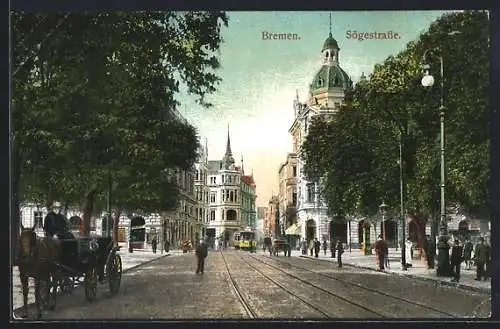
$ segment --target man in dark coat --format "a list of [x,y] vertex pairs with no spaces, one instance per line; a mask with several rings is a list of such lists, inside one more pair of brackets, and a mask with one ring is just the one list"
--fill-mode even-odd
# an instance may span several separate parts
[[450,260],[453,276],[452,282],[459,282],[460,278],[460,274],[461,264],[463,260],[463,247],[459,244],[459,240],[455,240],[451,252]]
[[485,243],[486,254],[485,269],[485,275],[484,279],[486,280],[490,278],[491,276],[491,246],[487,243]]
[[156,253],[157,249],[157,246],[158,242],[156,236],[154,237],[153,238],[151,242],[152,248],[153,253]]
[[203,274],[204,270],[204,266],[205,260],[208,254],[208,248],[206,243],[202,240],[200,240],[200,242],[197,246],[195,250],[195,254],[197,259],[197,265],[196,274],[200,274],[199,273]]
[[486,279],[485,267],[488,257],[488,251],[484,241],[484,237],[480,237],[479,242],[476,246],[474,252],[474,256],[476,264],[476,276],[475,280],[479,281],[484,278],[485,281]]
[[314,238],[314,247],[315,257],[318,258],[321,247],[321,245],[320,241],[316,238],[315,240]]
[[380,235],[375,243],[375,244],[374,248],[377,254],[379,264],[379,268],[381,271],[385,269],[385,262],[386,252],[388,249],[386,242],[383,240],[381,236]]
[[432,237],[427,235],[424,241],[424,250],[426,257],[427,265],[428,269],[434,269],[435,261],[435,244],[432,238]]
[[467,239],[465,244],[464,245],[463,254],[463,258],[465,262],[466,268],[470,270],[472,266],[472,252],[474,248],[472,242],[471,243],[470,239]]
[[68,220],[66,219],[64,215],[60,214],[60,210],[61,206],[59,202],[55,202],[52,206],[49,212],[44,219],[44,223],[43,227],[46,237],[52,237],[55,235],[60,239],[74,239],[74,235],[70,232]]
[[342,242],[339,240],[338,239],[336,246],[337,253],[337,257],[338,267],[341,268],[342,266],[342,255],[344,251],[344,248]]

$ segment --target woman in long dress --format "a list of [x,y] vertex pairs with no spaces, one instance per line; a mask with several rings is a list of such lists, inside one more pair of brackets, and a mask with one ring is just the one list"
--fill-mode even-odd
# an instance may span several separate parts
[[405,244],[405,252],[406,264],[410,266],[412,265],[412,254],[413,244],[411,240],[409,239],[408,238]]

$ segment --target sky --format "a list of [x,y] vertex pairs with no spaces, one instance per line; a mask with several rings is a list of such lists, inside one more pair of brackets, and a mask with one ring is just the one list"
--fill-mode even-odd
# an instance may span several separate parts
[[[270,198],[278,192],[278,170],[281,163],[285,162],[287,153],[292,151],[292,139],[288,131],[294,119],[293,101],[298,90],[300,101],[305,102],[312,79],[321,66],[321,50],[329,31],[330,13],[332,18],[332,34],[339,45],[339,64],[350,76],[355,84],[363,72],[368,76],[373,70],[374,65],[403,50],[408,42],[418,39],[419,35],[427,31],[431,23],[443,15],[445,11],[353,11],[345,12],[229,12],[229,25],[221,31],[224,41],[220,47],[219,58],[221,66],[217,73],[222,79],[217,91],[206,98],[215,105],[207,110],[195,103],[195,97],[182,92],[178,99],[181,103],[178,111],[198,129],[199,134],[208,141],[208,160],[220,160],[224,155],[229,124],[232,151],[237,165],[243,156],[245,174],[253,173],[257,188],[257,206],[267,206]],[[357,40],[348,38],[348,31],[367,32],[397,32],[401,39],[383,40]],[[262,32],[281,33],[296,33],[300,40],[262,40]]]

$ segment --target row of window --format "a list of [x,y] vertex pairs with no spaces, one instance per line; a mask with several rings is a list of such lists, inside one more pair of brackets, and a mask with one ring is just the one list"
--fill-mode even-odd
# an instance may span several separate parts
[[221,175],[221,180],[219,183],[217,180],[217,176],[210,176],[209,181],[210,184],[213,185],[220,183],[221,184],[238,184],[240,183],[240,179],[239,175]]
[[[228,221],[232,221],[237,220],[237,213],[236,211],[232,209],[227,209],[229,210],[222,211],[221,214],[221,220],[224,221],[224,220]],[[212,209],[210,211],[210,221],[215,221],[216,219],[216,210]]]
[[[222,202],[239,202],[238,194],[238,190],[234,190],[224,189],[225,190],[221,190],[221,198]],[[215,192],[211,192],[210,195],[210,203],[216,203],[217,201],[217,193]]]

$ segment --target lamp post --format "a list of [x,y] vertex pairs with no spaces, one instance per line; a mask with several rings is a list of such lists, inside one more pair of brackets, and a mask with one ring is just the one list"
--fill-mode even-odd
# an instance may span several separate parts
[[[446,215],[445,192],[445,125],[445,109],[443,97],[444,89],[444,81],[443,58],[441,49],[437,48],[426,49],[423,55],[423,63],[424,75],[421,82],[424,87],[432,87],[434,83],[434,77],[429,74],[430,65],[425,63],[427,63],[427,56],[429,52],[436,52],[440,63],[440,104],[439,108],[440,122],[440,232],[439,240],[437,246],[439,251],[438,258],[438,266],[436,272],[437,276],[443,276],[447,277],[451,275],[449,252],[450,247],[448,243],[448,227]],[[453,31],[447,34],[452,35],[460,34],[461,32],[457,31]]]
[[385,216],[386,212],[388,206],[384,203],[386,202],[382,202],[382,203],[379,207],[380,211],[382,215],[382,237],[385,242],[386,239],[385,220]]

